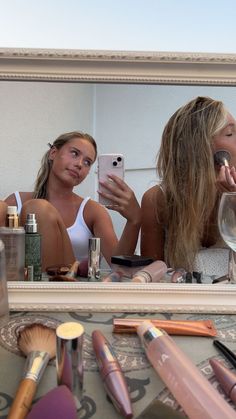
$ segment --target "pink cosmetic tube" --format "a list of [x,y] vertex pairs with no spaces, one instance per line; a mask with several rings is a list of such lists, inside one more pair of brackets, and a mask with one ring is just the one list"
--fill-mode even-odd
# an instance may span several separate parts
[[131,282],[142,283],[156,282],[160,282],[162,278],[165,274],[167,272],[167,268],[166,264],[162,261],[156,261],[141,269],[140,271],[136,272],[134,277],[131,280]]
[[103,335],[99,330],[92,331],[92,340],[93,346],[99,369],[100,374],[106,391],[110,398],[113,404],[122,416],[123,416],[127,419],[131,419],[133,416],[132,407],[128,389],[127,384],[119,363],[113,352],[113,351],[109,343]]
[[231,407],[220,395],[192,362],[176,344],[174,340],[161,329],[154,327],[152,323],[148,321],[143,321],[137,328],[137,332],[144,346],[147,357],[161,378],[190,419],[231,419],[236,418],[236,413]]
[[228,397],[236,404],[236,374],[232,371],[223,365],[222,363],[215,359],[210,359],[209,362],[214,372],[214,373],[222,388]]

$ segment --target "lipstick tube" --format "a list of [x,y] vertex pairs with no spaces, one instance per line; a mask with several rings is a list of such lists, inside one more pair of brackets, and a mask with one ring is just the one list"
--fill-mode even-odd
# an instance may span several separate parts
[[74,395],[78,402],[80,402],[83,396],[83,350],[84,328],[80,323],[74,322],[66,322],[68,323],[63,323],[56,328],[56,357],[57,379],[58,385],[66,385]]
[[100,281],[100,238],[89,238],[88,260],[88,280],[92,282]]
[[102,378],[105,389],[111,400],[118,411],[122,415],[126,418],[129,419],[133,417],[132,408],[128,389],[127,384],[119,363],[113,352],[113,351],[109,343],[103,335],[99,330],[95,330],[92,334],[92,340],[93,346],[99,369],[100,374]]
[[231,419],[236,418],[236,413],[224,399],[220,395],[185,354],[176,344],[174,340],[161,329],[156,328],[151,322],[146,321],[137,327],[137,332],[144,346],[147,357],[163,381],[172,393],[175,398],[182,407],[190,419],[197,419],[201,418],[208,419]]
[[158,282],[162,279],[163,275],[167,272],[167,268],[166,264],[162,261],[156,261],[146,266],[141,270],[135,273],[135,275],[131,280],[131,282],[141,283]]
[[236,404],[236,374],[232,371],[223,365],[222,363],[215,359],[210,359],[209,362],[214,372],[214,373],[222,388],[228,397]]

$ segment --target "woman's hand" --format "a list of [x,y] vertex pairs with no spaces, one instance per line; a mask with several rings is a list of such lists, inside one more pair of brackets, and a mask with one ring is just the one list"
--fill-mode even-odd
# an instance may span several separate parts
[[223,193],[224,192],[236,192],[236,171],[234,166],[230,168],[226,166],[221,166],[220,171],[219,169],[218,175],[216,181],[216,185],[218,190]]
[[98,191],[99,194],[105,198],[109,199],[113,203],[110,205],[106,205],[107,208],[118,212],[125,218],[130,222],[134,224],[140,224],[141,220],[141,210],[139,204],[133,191],[123,180],[118,177],[114,175],[109,175],[109,178],[113,181],[100,182],[101,185],[106,188],[107,192]]

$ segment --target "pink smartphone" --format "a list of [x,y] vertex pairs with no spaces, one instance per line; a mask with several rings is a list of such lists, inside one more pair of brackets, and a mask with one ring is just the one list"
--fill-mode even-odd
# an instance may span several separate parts
[[[117,176],[123,180],[124,178],[124,156],[121,154],[116,153],[118,154],[112,153],[114,154],[100,154],[98,157],[98,182],[103,181],[112,181],[108,176],[109,174],[113,174]],[[109,200],[99,195],[98,201],[103,205],[109,205],[113,203]],[[100,185],[99,186],[99,190],[102,191],[107,192],[107,190]]]

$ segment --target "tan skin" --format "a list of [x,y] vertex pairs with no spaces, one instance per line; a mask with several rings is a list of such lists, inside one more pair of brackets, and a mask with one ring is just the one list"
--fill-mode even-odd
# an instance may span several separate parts
[[[164,193],[157,184],[144,193],[141,204],[141,255],[151,257],[155,260],[164,260],[165,232],[165,227],[166,223],[165,218],[165,209],[166,207]],[[236,164],[236,121],[229,113],[227,119],[227,124],[213,139],[213,152],[220,150],[226,150],[230,152],[231,157],[230,164],[230,168],[223,166],[220,169],[217,177],[216,186],[220,194],[225,191],[236,191],[236,172],[235,168]],[[202,246],[207,247],[216,245],[219,238],[219,235],[216,221],[218,205],[216,201],[216,205],[212,213],[208,224],[205,229],[205,233],[201,242]],[[156,202],[158,202],[158,208],[156,208]],[[157,216],[159,221],[157,223]]]
[[[78,210],[83,200],[83,198],[73,192],[73,188],[81,183],[88,175],[91,167],[95,160],[95,151],[93,146],[87,139],[75,138],[68,142],[58,150],[54,147],[51,149],[49,157],[52,161],[52,166],[49,177],[47,190],[48,194],[48,200],[59,213],[66,228],[74,224]],[[111,256],[115,254],[132,254],[136,246],[140,224],[140,207],[132,190],[120,179],[115,176],[110,176],[113,180],[113,186],[108,182],[102,183],[107,189],[107,193],[100,193],[107,198],[111,198],[114,203],[110,208],[116,210],[127,219],[123,233],[119,241],[116,236],[110,216],[107,210],[97,202],[89,200],[84,209],[84,218],[88,227],[95,237],[101,237],[101,251],[108,263],[110,263]],[[33,198],[33,192],[21,192],[22,204]],[[13,193],[6,200],[7,205],[16,205],[15,197]]]

